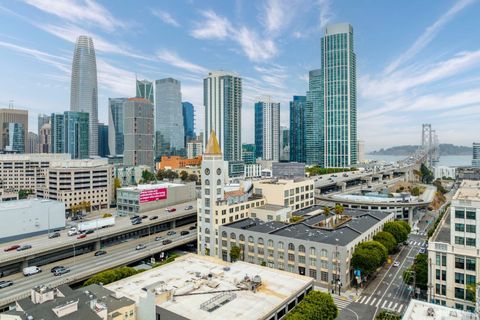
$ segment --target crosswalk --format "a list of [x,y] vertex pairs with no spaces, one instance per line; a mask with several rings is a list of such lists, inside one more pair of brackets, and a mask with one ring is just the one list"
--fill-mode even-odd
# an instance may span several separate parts
[[421,247],[425,246],[426,242],[424,241],[413,241],[412,239],[409,243],[410,245],[415,246],[421,246]]
[[347,299],[344,299],[344,297],[339,297],[335,295],[331,297],[333,298],[335,304],[339,310],[345,309],[349,305],[351,304],[351,301]]
[[397,301],[385,299],[377,298],[373,296],[363,296],[358,300],[355,302],[358,303],[375,307],[379,307],[381,309],[385,309],[401,313],[404,308],[406,307],[407,303],[401,303]]

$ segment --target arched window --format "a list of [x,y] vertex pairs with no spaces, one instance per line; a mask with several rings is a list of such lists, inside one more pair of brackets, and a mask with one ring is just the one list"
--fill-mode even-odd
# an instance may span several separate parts
[[316,247],[310,247],[310,255],[315,255],[315,250],[316,252],[315,248]]
[[217,181],[217,186],[220,186],[221,185],[221,181],[219,178]]
[[241,241],[245,241],[245,236],[242,234],[239,235],[239,240]]
[[321,256],[324,257],[328,257],[328,251],[326,249],[322,249],[321,252]]
[[210,234],[210,232],[209,228],[205,228],[205,232],[206,234]]
[[302,245],[300,245],[298,249],[299,251],[300,252],[306,253],[305,252],[305,247]]
[[236,237],[235,233],[231,233],[230,237],[233,241],[234,239],[235,241]]
[[295,249],[295,247],[293,243],[289,243],[288,246],[288,250],[290,250],[294,251]]
[[227,238],[227,232],[225,231],[222,232],[222,237]]
[[272,240],[268,240],[267,244],[268,242],[268,247],[273,247],[273,241]]
[[252,236],[249,236],[248,238],[248,242],[249,242],[253,243],[254,241]]
[[284,244],[281,240],[278,244],[278,248],[280,249],[284,249]]
[[263,238],[258,238],[258,243],[259,245],[263,245],[264,243],[264,242]]

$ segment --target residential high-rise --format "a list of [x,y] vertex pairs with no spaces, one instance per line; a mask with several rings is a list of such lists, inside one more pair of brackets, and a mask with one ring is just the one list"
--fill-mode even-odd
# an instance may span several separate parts
[[196,139],[196,136],[194,126],[194,105],[189,102],[182,102],[183,118],[184,131],[185,139],[185,143],[189,142],[188,141]]
[[357,162],[359,163],[363,163],[365,160],[364,141],[362,140],[357,140]]
[[155,80],[155,131],[159,133],[159,137],[163,142],[163,147],[156,151],[156,156],[177,151],[185,148],[183,112],[181,98],[181,86],[180,81],[172,78]]
[[110,155],[123,155],[124,149],[124,111],[124,103],[129,99],[125,98],[109,98],[108,109],[108,118],[109,122],[108,129],[108,141],[109,151]]
[[62,114],[52,114],[51,118],[52,134],[51,138],[52,144],[52,153],[69,153],[73,159],[85,159],[89,157],[89,143],[90,145],[89,136],[89,114],[85,112],[66,111]]
[[136,80],[136,97],[139,98],[143,98],[149,100],[153,105],[154,101],[154,94],[153,83],[152,81],[144,80]]
[[6,108],[4,109],[0,109],[0,125],[1,133],[0,146],[0,150],[13,151],[23,153],[26,148],[28,144],[28,110],[23,110]]
[[242,95],[242,80],[237,73],[222,71],[212,71],[204,80],[204,95],[205,117],[205,128],[204,147],[208,143],[210,132],[214,131],[218,137],[218,141],[223,152],[224,159],[229,162],[229,176],[243,175],[244,171],[242,162],[241,135],[241,117]]
[[76,112],[85,112],[89,114],[89,155],[93,156],[98,154],[98,93],[97,76],[96,59],[93,41],[91,37],[82,35],[77,38],[73,59],[71,81],[71,89],[70,110]]
[[472,146],[473,153],[472,156],[472,166],[475,167],[480,167],[480,143],[476,143],[474,142]]
[[324,139],[324,156],[323,167],[349,167],[357,163],[357,120],[356,97],[356,57],[354,51],[353,28],[349,23],[327,25],[321,41],[321,64],[323,88],[323,107],[321,111],[323,120],[323,131],[320,136]]
[[322,108],[323,104],[322,97],[323,93],[322,78],[322,73],[320,68],[309,72],[309,89],[307,92],[307,102],[305,110],[305,143],[306,163],[310,165],[317,165],[324,166],[323,148],[323,115]]
[[51,131],[50,116],[49,118],[49,123],[46,123],[40,128],[39,133],[39,153],[50,153],[51,151]]
[[293,101],[290,101],[290,161],[300,162],[304,163],[306,161],[305,138],[305,116],[306,100],[306,96],[293,96]]
[[255,164],[256,162],[256,145],[254,144],[242,144],[242,161],[246,164]]
[[36,133],[32,132],[28,132],[28,146],[26,154],[27,153],[38,153],[39,143],[39,137]]
[[128,166],[147,165],[153,168],[153,162],[154,158],[153,147],[154,128],[153,119],[154,110],[153,105],[149,100],[141,98],[129,98],[123,105],[123,114],[124,122],[123,126],[124,130],[124,165]]
[[256,157],[264,160],[279,161],[280,153],[280,103],[272,101],[270,96],[259,98],[255,105],[255,135]]
[[40,131],[44,124],[49,123],[50,123],[50,115],[43,114],[39,114],[38,117],[38,128],[37,126],[38,132],[39,137],[40,135]]
[[283,161],[289,161],[290,159],[290,153],[289,149],[290,143],[290,132],[289,128],[285,126],[281,126],[280,129],[280,160]]
[[109,130],[108,125],[102,124],[104,123],[99,123],[98,126],[98,134],[99,140],[98,151],[98,155],[101,157],[105,157],[109,155],[110,154],[109,150],[108,141],[108,132]]

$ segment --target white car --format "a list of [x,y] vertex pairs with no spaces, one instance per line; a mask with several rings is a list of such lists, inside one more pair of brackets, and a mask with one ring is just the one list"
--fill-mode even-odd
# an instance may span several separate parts
[[399,267],[400,265],[401,264],[397,261],[396,260],[393,264],[393,267]]

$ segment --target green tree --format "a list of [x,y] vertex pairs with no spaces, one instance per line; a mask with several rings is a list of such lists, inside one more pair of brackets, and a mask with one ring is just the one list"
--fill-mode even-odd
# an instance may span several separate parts
[[147,183],[148,182],[154,181],[156,180],[156,176],[151,172],[147,170],[143,170],[142,173],[142,178],[143,182]]
[[328,207],[324,207],[323,212],[323,214],[327,217],[330,215],[331,211],[332,210]]
[[406,221],[402,220],[398,220],[394,221],[396,222],[403,226],[407,232],[409,235],[411,231],[411,226]]
[[165,178],[167,178],[169,180],[173,180],[178,178],[179,177],[178,173],[169,169],[165,171]]
[[188,179],[189,181],[194,182],[198,182],[198,176],[195,174],[189,174]]
[[403,272],[403,282],[409,285],[413,285],[413,281],[415,278],[415,286],[423,290],[426,290],[428,286],[428,254],[418,254],[415,258],[413,265]]
[[285,318],[285,320],[332,320],[337,318],[338,314],[338,309],[333,300],[330,294],[318,291],[311,290],[305,297]]
[[422,163],[420,169],[421,181],[428,184],[432,183],[432,182],[434,178],[433,174],[428,168],[425,164]]
[[108,270],[96,274],[84,282],[84,286],[87,286],[91,284],[99,284],[101,283],[105,285],[133,275],[139,272],[133,268],[129,267],[122,267]]
[[157,180],[163,180],[165,177],[165,170],[161,169],[159,169],[158,171],[157,169],[156,176]]
[[186,171],[182,170],[180,173],[180,175],[179,175],[182,181],[186,181],[189,175],[188,174]]
[[290,219],[290,223],[295,223],[303,220],[304,219],[300,216],[292,216]]
[[386,222],[384,226],[383,231],[384,231],[388,232],[394,236],[397,242],[398,243],[402,243],[407,240],[408,236],[408,232],[407,231],[403,226],[404,225],[397,223],[399,222]]
[[231,261],[233,262],[237,261],[240,257],[241,250],[239,246],[233,245],[232,247],[231,245],[230,253],[229,253]]
[[20,199],[26,199],[29,197],[27,196],[31,194],[34,192],[30,189],[20,189],[18,193],[19,200]]
[[381,259],[380,264],[383,264],[387,259],[388,255],[388,251],[384,245],[377,241],[373,240],[369,241],[367,241],[363,242],[358,245],[358,248],[361,248],[377,252],[380,255]]
[[384,310],[382,310],[376,315],[375,320],[401,320],[402,316],[397,313],[390,311]]
[[420,194],[420,189],[416,186],[414,187],[410,190],[411,195],[414,196],[419,196]]
[[395,251],[397,246],[397,242],[394,236],[390,233],[385,231],[381,231],[376,235],[372,238],[376,241],[380,242],[387,250],[389,254],[393,254]]
[[356,248],[352,256],[351,262],[351,266],[355,269],[361,270],[362,274],[366,276],[372,275],[381,264],[381,255],[375,251],[373,251],[368,249]]
[[442,194],[442,195],[448,192],[447,191],[447,190],[443,187],[442,182],[440,179],[435,179],[437,180],[433,181],[433,185],[438,189],[436,190]]

